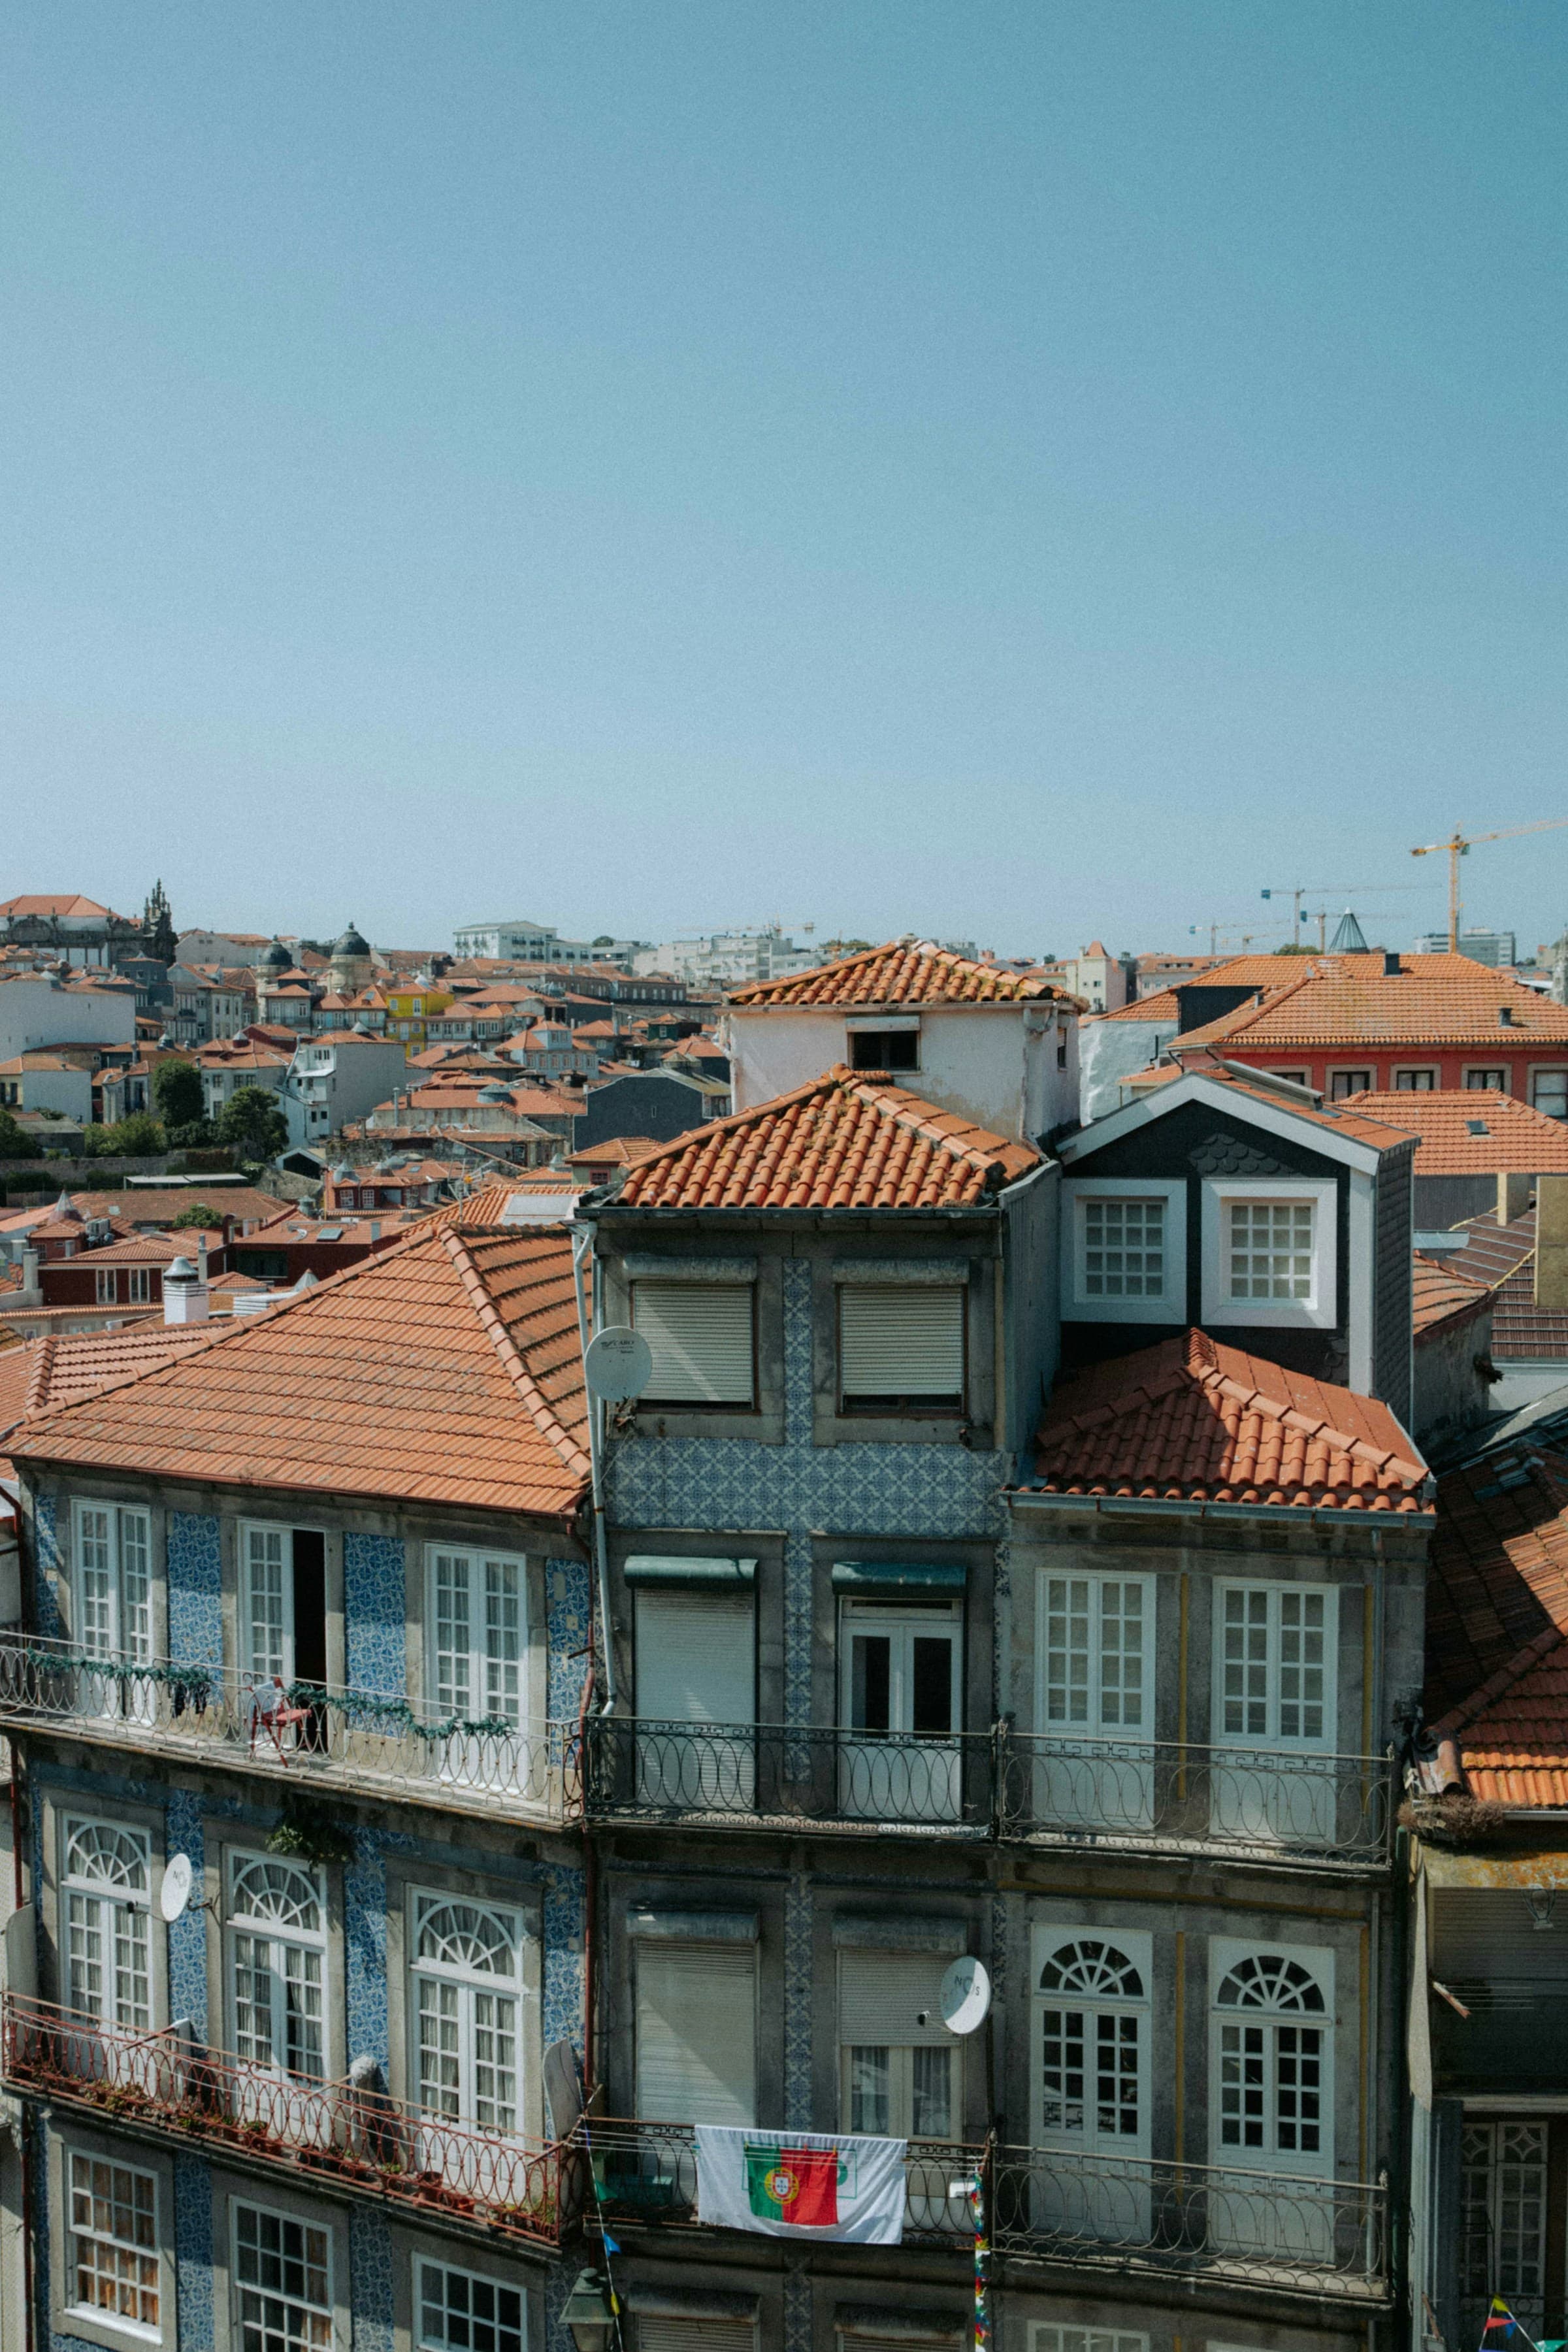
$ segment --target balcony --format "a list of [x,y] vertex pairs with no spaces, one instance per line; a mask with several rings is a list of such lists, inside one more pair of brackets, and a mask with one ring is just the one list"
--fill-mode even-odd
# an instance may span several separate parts
[[112,2031],[59,2009],[6,1995],[0,2006],[0,2066],[7,2091],[62,2105],[107,2123],[282,2168],[304,2181],[362,2193],[418,2210],[428,2218],[472,2222],[534,2244],[557,2245],[570,2220],[581,2164],[563,2147],[479,2131],[414,2110],[383,2094],[342,2082],[288,2081],[168,2032],[141,2035]]
[[[592,2161],[596,2209],[606,2222],[637,2225],[689,2227],[700,2224],[695,2130],[691,2126],[618,2119],[591,2120],[579,2127]],[[969,2254],[973,2245],[973,2225],[960,2183],[973,2177],[984,2150],[959,2143],[910,2139],[906,2167],[905,2242],[949,2243]]]
[[1392,1768],[1385,1759],[1163,1742],[1110,1742],[1007,1731],[999,1751],[999,1806],[1004,1835],[1036,1842],[1268,1860],[1287,1856],[1293,1864],[1379,1864],[1387,1860],[1392,1813]]
[[461,1811],[525,1817],[558,1823],[577,1817],[580,1798],[577,1723],[442,1717],[403,1699],[345,1686],[281,1685],[229,1669],[81,1652],[41,1637],[8,1635],[0,1640],[0,1725],[68,1729],[75,1738],[190,1762],[263,1771],[288,1787],[395,1798]]
[[1385,1864],[1392,1821],[1391,1767],[1380,1757],[1295,1754],[1189,1743],[1109,1742],[1019,1732],[1004,1724],[986,1733],[921,1738],[834,1728],[708,1724],[597,1717],[586,1723],[585,1803],[591,1818],[751,1827],[807,1822],[847,1829],[861,1826],[1146,1853],[1186,1853],[1340,1869]]
[[821,1727],[698,1724],[598,1716],[585,1723],[587,1811],[596,1819],[756,1827],[803,1824],[984,1837],[992,1834],[993,1734],[946,1734],[930,1738]]

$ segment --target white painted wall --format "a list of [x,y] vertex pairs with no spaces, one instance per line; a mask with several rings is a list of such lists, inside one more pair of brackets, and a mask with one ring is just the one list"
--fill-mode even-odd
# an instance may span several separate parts
[[1082,1023],[1079,1033],[1081,1075],[1079,1118],[1085,1127],[1121,1107],[1121,1081],[1152,1066],[1163,1045],[1178,1033],[1174,1019],[1147,1022],[1090,1017]]
[[[1078,1118],[1078,1023],[1075,1015],[1054,1005],[1011,1004],[921,1008],[919,1070],[896,1074],[898,1082],[929,1102],[1011,1139],[1029,1140]],[[728,1013],[735,1108],[743,1111],[811,1083],[836,1064],[849,1062],[851,1051],[845,1010],[811,1006],[753,1010],[736,1005]],[[854,1008],[853,1017],[870,1019],[870,1008]],[[1066,1067],[1058,1068],[1058,1049],[1065,1044]]]
[[8,1060],[23,1053],[67,1044],[131,1044],[135,1039],[135,1005],[132,992],[62,986],[49,974],[21,974],[0,982],[0,1060]]
[[87,1125],[92,1119],[92,1085],[90,1073],[68,1066],[58,1069],[25,1068],[16,1078],[5,1081],[20,1085],[20,1097],[15,1108],[29,1111],[52,1110]]

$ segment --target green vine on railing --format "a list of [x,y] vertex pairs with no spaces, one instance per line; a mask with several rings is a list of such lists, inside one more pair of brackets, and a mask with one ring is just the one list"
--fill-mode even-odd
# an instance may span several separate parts
[[300,1706],[326,1706],[338,1711],[353,1723],[395,1727],[398,1731],[434,1740],[456,1737],[484,1738],[516,1738],[523,1727],[512,1719],[497,1716],[469,1717],[455,1715],[437,1722],[420,1717],[405,1698],[350,1689],[333,1692],[316,1683],[298,1682],[288,1685],[284,1695],[288,1705]]
[[53,1672],[78,1671],[103,1676],[120,1684],[150,1684],[173,1690],[199,1709],[207,1706],[218,1670],[200,1666],[105,1658],[86,1653],[64,1653],[30,1646],[7,1646],[0,1654],[0,1664],[19,1659],[30,1666]]

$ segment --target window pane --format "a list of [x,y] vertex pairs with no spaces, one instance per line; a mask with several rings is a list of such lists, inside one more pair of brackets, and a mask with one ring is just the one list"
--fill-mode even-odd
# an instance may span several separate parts
[[891,1643],[889,1635],[852,1634],[851,1659],[851,1728],[886,1733],[890,1727],[890,1664]]
[[520,2290],[430,2263],[420,2263],[419,2336],[420,2352],[522,2352],[525,2342],[522,2298]]
[[947,2048],[920,2046],[911,2050],[911,2130],[916,2137],[945,2139],[952,2137],[952,2052]]
[[1311,1296],[1315,1202],[1233,1202],[1227,1205],[1227,1297],[1232,1301],[1309,1301]]
[[1535,1072],[1531,1085],[1531,1097],[1534,1107],[1545,1115],[1560,1119],[1568,1119],[1568,1071]]
[[1084,1202],[1084,1296],[1091,1297],[1160,1297],[1164,1292],[1164,1201],[1117,1199]]
[[159,2270],[155,2220],[155,2183],[150,2175],[110,2162],[73,2154],[70,2158],[70,2262],[74,2306],[154,2330],[160,2326]]
[[952,1729],[952,1685],[954,1646],[949,1636],[916,1636],[913,1641],[912,1707],[910,1728],[918,1736],[947,1736]]
[[850,2101],[850,2132],[887,2137],[890,2130],[890,2054],[889,2049],[855,2044],[849,2051]]

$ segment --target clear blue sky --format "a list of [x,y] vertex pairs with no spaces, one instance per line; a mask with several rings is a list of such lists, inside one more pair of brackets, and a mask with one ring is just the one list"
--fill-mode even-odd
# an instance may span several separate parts
[[[509,913],[641,936],[770,916],[876,936],[913,928],[1015,950],[1183,944],[1189,922],[1267,920],[1261,884],[1429,883],[1427,894],[1357,898],[1391,940],[1443,918],[1443,862],[1406,853],[1446,832],[1568,814],[1564,640],[1568,13],[1558,0],[1055,0],[454,5],[20,0],[0,30],[1,890],[76,887],[125,906],[162,871],[181,920],[321,931],[352,916],[383,944],[441,944],[460,919]],[[1466,862],[1468,913],[1542,940],[1568,923],[1568,831],[1478,851]]]

